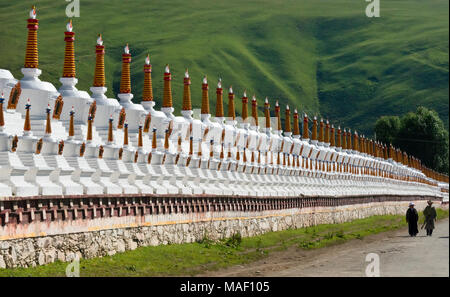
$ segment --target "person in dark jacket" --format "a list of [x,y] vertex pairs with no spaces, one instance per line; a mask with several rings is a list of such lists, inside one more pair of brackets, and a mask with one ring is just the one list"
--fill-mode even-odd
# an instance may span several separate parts
[[419,218],[417,210],[414,208],[414,204],[412,201],[409,205],[409,207],[406,213],[406,220],[408,224],[409,229],[409,233],[411,237],[415,237],[418,233],[418,220]]
[[437,219],[437,214],[435,208],[431,206],[433,202],[430,199],[428,202],[428,206],[424,209],[423,213],[425,217],[425,228],[427,232],[427,236],[432,236],[433,231],[434,227],[434,223]]

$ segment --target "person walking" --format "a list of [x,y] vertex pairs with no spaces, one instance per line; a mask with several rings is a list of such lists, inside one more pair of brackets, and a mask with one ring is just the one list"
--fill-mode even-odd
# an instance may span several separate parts
[[425,223],[425,228],[427,232],[427,236],[432,236],[433,231],[434,227],[434,223],[437,219],[437,215],[436,211],[434,207],[432,207],[433,202],[430,200],[428,200],[428,207],[427,205],[423,212],[425,218],[424,225]]
[[406,221],[408,224],[408,230],[411,237],[415,237],[418,233],[418,220],[419,218],[417,210],[414,207],[414,203],[412,202],[410,202],[409,207],[406,213]]

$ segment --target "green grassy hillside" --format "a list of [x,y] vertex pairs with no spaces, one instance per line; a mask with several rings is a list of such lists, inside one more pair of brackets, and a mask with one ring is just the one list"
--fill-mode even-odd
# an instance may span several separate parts
[[[381,115],[401,114],[413,110],[420,104],[437,110],[448,128],[448,84],[449,4],[447,0],[427,0],[381,1],[381,18],[367,18],[364,13],[367,2],[360,0],[236,0],[222,1],[200,0],[105,1],[81,0],[81,17],[73,20],[76,37],[76,52],[78,87],[86,90],[92,85],[95,56],[94,51],[97,33],[102,33],[107,53],[106,64],[108,95],[113,97],[119,90],[122,51],[125,44],[129,43],[133,57],[132,68],[132,86],[136,102],[140,101],[142,91],[143,65],[146,54],[150,52],[153,69],[154,92],[159,107],[161,102],[163,69],[166,63],[170,64],[173,75],[174,104],[178,111],[181,106],[183,73],[187,66],[191,75],[194,104],[199,108],[202,76],[207,73],[210,82],[211,112],[215,107],[215,84],[218,77],[222,77],[225,86],[232,85],[240,98],[244,87],[251,94],[256,94],[262,108],[264,96],[279,99],[282,104],[288,103],[302,111],[327,117],[333,122],[370,133],[375,119]],[[65,9],[67,2],[50,0],[20,1],[0,0],[0,68],[10,69],[17,78],[21,78],[20,69],[23,64],[26,39],[26,20],[31,4],[37,5],[40,23],[39,36],[40,67],[43,71],[41,78],[52,82],[58,87],[62,69],[64,50],[63,34],[67,20]]]

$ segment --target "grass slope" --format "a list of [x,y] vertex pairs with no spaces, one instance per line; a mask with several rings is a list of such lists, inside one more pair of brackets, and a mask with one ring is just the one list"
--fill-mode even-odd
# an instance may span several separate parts
[[[303,249],[319,248],[355,239],[361,239],[366,236],[386,231],[398,229],[406,226],[404,215],[385,215],[371,217],[340,224],[326,224],[305,228],[287,230],[275,232],[270,232],[254,237],[242,238],[237,234],[230,238],[217,242],[213,242],[206,237],[200,242],[195,243],[141,247],[133,251],[129,251],[111,256],[80,261],[80,276],[84,277],[91,276],[169,276],[192,275],[240,264],[248,263],[267,256],[272,252],[282,250],[292,246]],[[57,262],[47,265],[30,268],[0,269],[0,276],[64,276],[68,263]],[[437,215],[439,219],[447,218],[450,211],[437,208]],[[419,227],[423,222],[423,216],[420,212]]]
[[[170,64],[173,75],[174,104],[177,111],[181,108],[183,72],[188,67],[192,78],[192,90],[194,105],[200,107],[201,77],[207,73],[210,82],[211,112],[215,110],[215,84],[218,77],[222,77],[225,86],[232,85],[240,98],[244,88],[257,95],[262,115],[263,98],[278,99],[283,105],[288,103],[302,111],[327,117],[333,122],[370,133],[375,119],[380,115],[399,114],[414,110],[420,104],[437,110],[448,128],[448,63],[449,3],[445,0],[399,0],[381,1],[381,18],[367,18],[364,13],[367,2],[352,0],[247,0],[212,1],[208,0],[132,1],[110,0],[106,1],[82,0],[81,5],[81,17],[73,20],[76,34],[76,55],[78,87],[87,90],[92,84],[95,58],[94,51],[96,35],[102,32],[107,52],[106,68],[108,95],[112,97],[119,89],[122,51],[125,43],[129,43],[133,57],[132,68],[132,85],[136,103],[140,101],[142,90],[142,69],[145,56],[149,51],[153,67],[154,90],[158,107],[161,103],[163,70],[166,63]],[[41,78],[52,82],[58,87],[62,69],[64,49],[63,34],[67,20],[64,1],[41,0],[13,1],[0,0],[0,68],[10,69],[17,78],[21,78],[20,69],[23,65],[26,37],[26,20],[30,5],[37,4],[40,22],[39,39],[40,68],[44,71]]]

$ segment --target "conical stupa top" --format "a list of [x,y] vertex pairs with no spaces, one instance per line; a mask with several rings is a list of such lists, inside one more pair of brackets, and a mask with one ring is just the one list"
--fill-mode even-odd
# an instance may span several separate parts
[[248,98],[246,92],[246,90],[244,90],[243,97],[241,98],[242,102],[242,113],[241,111],[242,120],[245,121],[248,117]]
[[[125,120],[123,131],[124,131],[124,137],[123,146],[125,147],[129,145],[128,127],[128,120]],[[139,131],[142,135],[142,127],[140,124],[139,129]]]
[[265,109],[264,111],[265,115],[265,128],[268,129],[271,127],[270,110],[270,105],[267,97],[266,96],[264,105]]
[[109,121],[108,138],[108,143],[112,143],[113,141],[113,117],[111,113]]
[[190,77],[188,71],[188,69],[186,69],[184,77],[184,90],[183,95],[182,110],[192,110],[191,96],[190,85],[191,84]]
[[252,100],[252,116],[254,120],[255,126],[259,126],[258,118],[257,105],[257,100],[255,95],[253,95]]
[[234,93],[232,87],[232,86],[229,87],[228,100],[228,117],[233,120],[235,120],[235,112],[234,97]]
[[358,134],[355,130],[353,136],[353,144],[352,149],[355,151],[359,151],[359,139]]
[[341,128],[342,127],[338,126],[337,133],[337,140],[336,147],[342,147],[342,139]]
[[365,153],[365,139],[364,135],[363,135],[359,137],[359,150],[361,153]]
[[70,20],[68,24],[66,25],[67,31],[63,34],[65,34],[65,53],[63,71],[63,77],[76,77],[75,57],[74,50],[74,38],[75,34],[73,30],[72,20]]
[[69,132],[69,136],[70,138],[74,137],[75,132],[74,129],[74,116],[75,112],[74,107],[73,105],[69,114],[70,115]]
[[324,141],[324,124],[323,119],[321,119],[319,125],[319,137],[318,141],[323,143]]
[[325,125],[324,140],[325,143],[330,143],[330,125],[328,120],[327,120]]
[[336,137],[334,125],[331,125],[330,134],[330,141],[329,139],[330,145],[331,147],[335,147],[336,145],[335,140],[336,142]]
[[205,115],[210,113],[209,102],[209,98],[208,89],[209,89],[206,75],[205,75],[202,81],[202,95],[201,110],[201,114],[205,114]]
[[302,138],[305,139],[309,139],[308,121],[308,117],[306,113],[304,114],[303,125],[303,131]]
[[169,129],[166,129],[165,132],[164,147],[164,148],[167,152],[169,149]]
[[30,104],[30,100],[28,97],[27,102],[25,106],[26,112],[26,114],[24,124],[24,131],[31,131],[30,113],[31,103]]
[[246,92],[246,90],[244,90],[243,97],[241,98],[242,102],[242,111],[241,115],[244,122],[248,117],[248,98]]
[[343,149],[349,149],[348,136],[348,134],[345,128],[344,127],[343,134]]
[[286,133],[290,133],[292,132],[291,127],[290,114],[290,110],[289,105],[286,105],[285,114],[285,127],[284,132]]
[[152,150],[156,150],[157,148],[157,129],[155,128],[153,128],[152,141]]
[[34,5],[30,12],[30,17],[27,21],[28,34],[27,41],[24,68],[38,68],[39,61],[38,60],[38,50],[37,31],[39,26],[39,22],[36,18],[36,9]]
[[222,118],[224,117],[223,100],[223,92],[222,85],[220,77],[217,85],[216,94],[216,116],[217,117]]
[[0,129],[4,129],[3,128],[5,124],[4,119],[3,107],[4,101],[5,101],[3,92],[2,91],[0,98],[0,127],[1,127]]
[[46,125],[45,134],[50,135],[52,133],[51,124],[50,112],[51,112],[50,104],[49,103],[46,109]]
[[351,150],[353,146],[352,143],[351,136],[351,132],[350,128],[347,132],[347,149]]
[[293,121],[293,135],[296,136],[300,136],[299,119],[299,115],[297,109],[294,110]]
[[103,44],[103,40],[101,35],[100,33],[97,39],[96,52],[96,63],[94,77],[94,81],[93,86],[96,87],[104,87],[106,86],[105,79],[104,58],[105,52],[105,48]]
[[314,117],[313,121],[312,134],[312,138],[310,139],[314,140],[318,140],[317,135],[317,117]]
[[131,82],[130,71],[131,55],[130,53],[128,43],[124,48],[124,52],[122,55],[122,72],[120,86],[120,93],[131,93]]
[[166,65],[164,75],[164,83],[163,98],[163,102],[162,107],[165,108],[172,108],[173,104],[172,98],[171,83],[171,75],[169,67],[169,65]]
[[277,119],[277,125],[276,130],[280,131],[282,130],[281,121],[280,107],[278,101],[278,99],[275,104],[275,115]]
[[93,141],[92,140],[93,135],[92,130],[92,123],[93,119],[92,114],[89,114],[88,119],[88,123],[87,138],[86,137],[87,142]]
[[152,66],[150,63],[150,59],[149,54],[148,54],[145,60],[144,69],[144,80],[143,93],[143,97],[142,101],[153,101],[152,77],[151,74],[152,70]]

